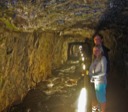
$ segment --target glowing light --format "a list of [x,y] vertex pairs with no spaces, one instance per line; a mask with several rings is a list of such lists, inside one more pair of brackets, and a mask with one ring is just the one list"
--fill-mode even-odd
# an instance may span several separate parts
[[87,69],[86,68],[86,65],[84,63],[83,65],[83,70]]
[[79,46],[80,51],[82,48],[82,46]]
[[86,60],[84,59],[86,58],[82,57],[82,61]]
[[95,70],[92,70],[93,75],[95,72]]
[[81,53],[81,57],[83,57],[83,53]]
[[87,90],[84,88],[83,87],[80,93],[80,95],[78,101],[78,111],[76,112],[87,112]]

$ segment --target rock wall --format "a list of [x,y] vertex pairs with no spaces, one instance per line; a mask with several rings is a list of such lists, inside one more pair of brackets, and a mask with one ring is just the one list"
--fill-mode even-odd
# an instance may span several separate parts
[[[60,65],[62,61],[66,60],[66,55],[64,52],[63,47],[64,38],[56,33],[52,32],[44,32],[36,31],[32,33],[20,33],[2,30],[1,28],[0,33],[0,111],[9,106],[15,102],[20,102],[22,99],[30,89],[34,87],[36,84],[42,80],[44,80],[51,75],[51,69],[56,67]],[[65,55],[65,57],[63,56],[64,53]],[[63,59],[62,56],[65,58]]]

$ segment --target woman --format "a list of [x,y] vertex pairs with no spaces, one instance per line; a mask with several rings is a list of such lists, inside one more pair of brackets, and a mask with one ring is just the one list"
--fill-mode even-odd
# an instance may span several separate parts
[[106,77],[107,73],[106,74],[107,70],[107,61],[104,55],[103,56],[103,51],[101,46],[94,46],[93,49],[93,58],[89,71],[89,75],[91,79],[90,81],[93,83],[94,83],[94,87],[96,95],[97,100],[100,105],[101,109],[102,112],[105,112],[106,106],[106,91],[107,81]]

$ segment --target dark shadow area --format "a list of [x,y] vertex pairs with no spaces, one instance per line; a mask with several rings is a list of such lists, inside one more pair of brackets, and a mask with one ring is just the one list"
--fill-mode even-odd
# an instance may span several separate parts
[[96,28],[96,33],[100,31],[100,30],[107,29],[115,29],[115,31],[121,29],[119,30],[124,30],[125,34],[127,32],[128,26],[127,28],[128,22],[128,18],[127,20],[128,16],[128,0],[108,0],[108,6],[106,10],[99,21],[99,22]]

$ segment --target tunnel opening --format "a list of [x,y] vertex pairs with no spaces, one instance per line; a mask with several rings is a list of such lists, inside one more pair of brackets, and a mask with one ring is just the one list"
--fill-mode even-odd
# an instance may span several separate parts
[[78,60],[80,56],[80,48],[84,46],[83,45],[86,43],[82,42],[72,42],[74,43],[69,43],[68,46],[68,54],[67,52],[68,56],[68,60],[72,59],[76,60],[74,59]]

